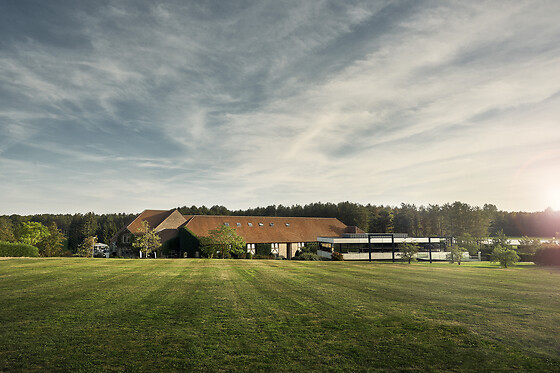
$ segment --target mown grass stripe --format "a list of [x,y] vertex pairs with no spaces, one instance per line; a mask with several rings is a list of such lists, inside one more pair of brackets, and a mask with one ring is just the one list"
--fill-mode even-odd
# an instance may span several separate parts
[[348,263],[228,260],[100,260],[71,258],[51,260],[16,259],[0,261],[0,371],[61,371],[72,370],[95,371],[343,371],[480,371],[482,366],[488,370],[554,371],[560,369],[560,353],[558,336],[560,331],[559,274],[531,267],[500,270],[493,266],[452,266],[448,264],[422,264]]

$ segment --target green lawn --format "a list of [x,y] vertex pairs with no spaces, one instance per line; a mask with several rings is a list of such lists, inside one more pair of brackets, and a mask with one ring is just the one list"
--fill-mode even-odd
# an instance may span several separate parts
[[505,270],[491,264],[404,264],[345,262],[309,262],[241,260],[120,260],[66,258],[62,259],[0,259],[0,371],[305,371],[560,371],[560,272],[524,265]]

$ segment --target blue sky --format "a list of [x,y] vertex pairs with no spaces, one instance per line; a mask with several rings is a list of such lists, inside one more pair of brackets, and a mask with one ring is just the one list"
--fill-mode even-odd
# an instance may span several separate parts
[[184,205],[221,204],[233,209],[273,204],[297,204],[346,201],[390,205],[402,202],[421,204],[461,201],[475,205],[496,204],[500,209],[533,211],[560,207],[560,7],[559,1],[168,1],[51,1],[1,0],[0,9],[0,214],[57,212],[137,212],[147,208],[165,209]]

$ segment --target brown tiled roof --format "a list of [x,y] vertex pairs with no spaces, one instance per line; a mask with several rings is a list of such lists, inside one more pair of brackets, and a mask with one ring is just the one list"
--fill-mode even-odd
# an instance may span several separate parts
[[177,210],[175,209],[159,224],[155,227],[156,231],[166,230],[171,229],[176,229],[178,228],[186,222],[186,218]]
[[160,238],[161,245],[162,244],[171,239],[178,236],[179,232],[177,229],[165,229],[158,232],[157,233],[157,234]]
[[142,222],[147,221],[149,225],[152,229],[156,227],[168,217],[174,210],[144,210],[138,217],[127,226],[127,228],[131,233],[136,234],[138,233],[138,230],[142,228]]
[[334,218],[275,217],[243,216],[217,216],[195,215],[184,225],[190,230],[199,237],[208,236],[208,231],[226,223],[231,227],[235,229],[238,235],[242,236],[247,243],[271,243],[294,242],[309,242],[316,241],[318,236],[327,237],[340,237],[347,227],[345,224]]
[[185,217],[178,212],[178,210],[174,209],[172,210],[146,210],[139,215],[134,221],[127,226],[127,229],[133,234],[138,234],[138,230],[142,227],[142,222],[147,221],[151,229],[156,229],[157,231],[171,229],[176,229],[185,223]]

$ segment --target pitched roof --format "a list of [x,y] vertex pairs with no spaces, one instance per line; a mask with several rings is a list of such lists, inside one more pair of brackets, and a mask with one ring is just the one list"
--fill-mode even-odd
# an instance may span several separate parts
[[236,231],[238,235],[242,236],[247,243],[302,242],[309,242],[316,241],[318,236],[327,237],[340,237],[345,231],[347,226],[335,218],[284,217],[240,216],[221,216],[195,215],[184,225],[199,237],[204,236],[208,236],[208,231],[226,223]]
[[184,216],[179,213],[175,208],[171,210],[145,210],[132,222],[126,227],[131,233],[136,235],[142,227],[142,222],[144,221],[148,222],[150,228],[159,231],[166,229],[176,229],[180,226],[185,223],[186,220]]
[[144,210],[141,214],[134,219],[127,227],[127,228],[131,233],[136,234],[138,230],[142,228],[142,222],[147,221],[151,229],[155,228],[157,226],[167,218],[171,214],[172,210]]

